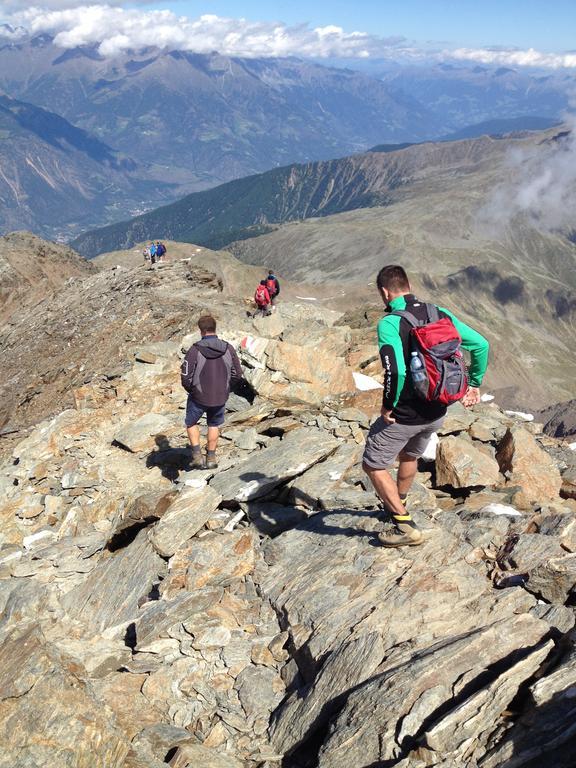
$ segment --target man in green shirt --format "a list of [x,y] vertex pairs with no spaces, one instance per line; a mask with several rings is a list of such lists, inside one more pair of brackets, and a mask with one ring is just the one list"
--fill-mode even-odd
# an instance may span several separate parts
[[[377,286],[383,301],[389,311],[378,323],[378,343],[384,372],[381,416],[374,422],[367,438],[363,459],[363,468],[392,518],[394,526],[390,534],[379,534],[379,540],[385,546],[419,545],[424,539],[406,507],[406,498],[416,473],[418,459],[423,453],[432,434],[440,428],[448,407],[437,401],[426,401],[416,395],[411,384],[409,371],[411,325],[405,318],[389,312],[406,310],[423,324],[430,320],[426,306],[413,295],[406,272],[401,266],[390,265],[381,269],[377,278]],[[469,387],[461,402],[468,407],[480,401],[480,386],[488,364],[489,343],[482,335],[458,319],[449,310],[438,307],[439,317],[451,319],[462,340],[461,347],[469,352],[471,359],[468,371]],[[396,482],[391,476],[388,470],[398,457],[399,463]]]

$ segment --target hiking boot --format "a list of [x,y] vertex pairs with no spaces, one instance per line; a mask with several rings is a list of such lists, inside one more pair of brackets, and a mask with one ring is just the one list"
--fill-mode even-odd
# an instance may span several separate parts
[[378,534],[378,539],[381,544],[386,547],[416,546],[421,544],[424,539],[422,532],[413,522],[408,523],[395,523],[393,527],[387,532]]
[[206,457],[205,469],[214,469],[218,468],[218,464],[216,460],[216,456],[215,452],[207,452]]
[[191,465],[191,469],[205,469],[204,459],[200,451],[192,452]]

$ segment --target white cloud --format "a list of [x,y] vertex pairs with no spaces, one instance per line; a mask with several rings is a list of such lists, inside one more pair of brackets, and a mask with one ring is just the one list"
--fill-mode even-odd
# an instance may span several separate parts
[[[54,35],[56,45],[67,48],[90,44],[98,45],[101,55],[112,56],[126,49],[153,45],[205,53],[216,50],[226,55],[250,57],[289,56],[362,58],[395,50],[400,38],[382,39],[359,31],[345,32],[341,27],[331,26],[312,28],[307,25],[289,26],[282,23],[254,22],[243,19],[224,18],[213,15],[203,15],[196,19],[179,16],[168,10],[146,11],[101,5],[54,9],[30,8],[13,13],[9,20],[25,27],[35,34],[46,33]],[[69,0],[53,0],[52,5],[65,3]]]
[[[434,50],[428,45],[415,46],[402,37],[381,37],[360,31],[346,31],[334,25],[313,28],[306,24],[289,26],[281,22],[262,22],[219,17],[210,13],[193,19],[167,10],[143,10],[136,7],[122,7],[126,0],[111,0],[106,4],[78,5],[78,0],[43,0],[42,7],[28,7],[26,0],[0,0],[0,5],[7,15],[6,20],[14,26],[22,25],[35,34],[44,33],[54,35],[56,44],[65,48],[88,44],[97,45],[103,56],[114,56],[127,49],[136,49],[154,44],[158,46],[205,53],[216,50],[225,55],[246,57],[295,56],[317,58],[359,59],[364,58],[393,58],[399,61],[466,61],[498,66],[551,68],[576,68],[576,53],[556,54],[545,53],[532,49],[526,50],[489,48],[475,49],[465,48]],[[149,2],[149,0],[132,0],[132,6]]]
[[540,52],[532,48],[527,50],[507,49],[476,49],[460,48],[447,53],[452,58],[459,60],[475,62],[491,65],[514,67],[528,67],[552,69],[569,68],[576,68],[576,54],[572,53],[558,54]]
[[503,231],[518,215],[527,218],[535,227],[550,231],[574,226],[574,203],[576,199],[576,114],[565,115],[565,121],[569,130],[563,129],[563,137],[538,143],[523,149],[515,149],[508,154],[506,172],[502,174],[506,180],[494,190],[488,202],[479,212],[478,223],[480,227],[494,233],[494,228]]

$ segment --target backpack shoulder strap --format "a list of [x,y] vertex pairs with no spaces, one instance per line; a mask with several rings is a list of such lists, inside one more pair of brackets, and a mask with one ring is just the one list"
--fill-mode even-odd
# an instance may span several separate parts
[[405,319],[409,323],[411,327],[420,327],[423,323],[416,318],[414,314],[406,310],[395,310],[389,314],[392,315],[396,315],[401,317]]
[[428,317],[430,323],[437,322],[440,318],[439,310],[436,305],[430,303],[426,303],[426,309]]

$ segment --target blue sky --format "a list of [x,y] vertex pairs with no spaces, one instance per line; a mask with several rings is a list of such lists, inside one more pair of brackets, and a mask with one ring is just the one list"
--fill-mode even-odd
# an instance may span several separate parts
[[576,49],[576,0],[313,0],[172,0],[168,2],[146,3],[146,8],[168,8],[191,17],[209,13],[236,18],[243,16],[251,20],[283,21],[291,25],[306,22],[314,26],[333,24],[344,27],[346,31],[358,30],[385,37],[398,35],[420,42],[430,41],[444,43],[448,45],[481,47],[498,45],[537,49],[554,52]]

